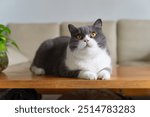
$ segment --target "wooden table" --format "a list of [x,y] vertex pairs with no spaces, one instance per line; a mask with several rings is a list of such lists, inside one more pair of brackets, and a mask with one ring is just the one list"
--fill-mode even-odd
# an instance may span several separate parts
[[111,79],[111,80],[104,81],[106,80],[88,80],[73,78],[63,78],[48,76],[35,76],[30,73],[29,68],[29,63],[25,64],[22,64],[10,67],[2,73],[0,75],[0,88],[31,88],[40,89],[59,90],[63,90],[82,89],[98,89],[102,88],[113,89],[117,90],[126,95],[150,95],[150,67],[140,67],[122,66],[118,66],[113,69],[113,73]]

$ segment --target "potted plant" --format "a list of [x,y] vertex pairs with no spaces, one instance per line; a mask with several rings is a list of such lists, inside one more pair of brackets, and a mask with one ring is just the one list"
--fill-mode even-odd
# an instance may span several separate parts
[[2,24],[0,24],[0,72],[4,70],[6,68],[7,68],[9,61],[8,62],[7,50],[7,46],[12,45],[16,47],[17,48],[18,48],[17,44],[13,40],[9,38],[10,33],[11,35],[11,30],[6,26]]

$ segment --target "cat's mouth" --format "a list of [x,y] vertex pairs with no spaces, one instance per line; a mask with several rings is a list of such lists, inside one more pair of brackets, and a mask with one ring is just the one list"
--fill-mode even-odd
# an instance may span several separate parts
[[91,47],[87,42],[85,48],[87,47]]
[[88,44],[85,45],[88,47],[90,47],[90,45]]
[[87,44],[84,48],[91,48],[91,46]]

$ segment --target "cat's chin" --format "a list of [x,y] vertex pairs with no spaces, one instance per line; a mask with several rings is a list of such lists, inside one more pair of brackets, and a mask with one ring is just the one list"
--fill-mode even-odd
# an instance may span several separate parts
[[81,49],[88,49],[93,47],[89,45],[88,45],[87,45]]
[[88,45],[84,48],[87,49],[89,49],[93,47]]
[[90,49],[94,47],[93,45],[88,44],[82,49]]

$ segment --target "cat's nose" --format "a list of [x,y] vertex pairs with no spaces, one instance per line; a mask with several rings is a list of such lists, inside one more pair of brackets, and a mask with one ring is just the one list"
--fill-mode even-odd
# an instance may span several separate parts
[[84,42],[88,42],[90,40],[85,39]]

